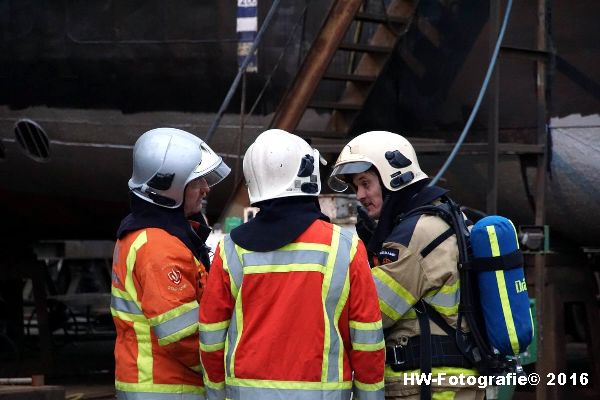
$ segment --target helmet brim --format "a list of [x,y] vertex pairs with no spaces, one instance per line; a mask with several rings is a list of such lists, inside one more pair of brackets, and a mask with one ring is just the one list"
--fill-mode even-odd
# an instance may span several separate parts
[[206,172],[200,170],[201,165],[199,165],[194,173],[197,174],[193,179],[201,178],[205,179],[209,187],[213,186],[220,182],[228,176],[231,170],[227,165],[221,158],[218,164],[213,168]]
[[358,174],[367,171],[374,165],[370,162],[364,161],[355,161],[351,162],[342,164],[335,166],[332,171],[328,180],[328,186],[334,191],[339,192],[343,192],[349,188],[349,184],[346,180],[348,175]]

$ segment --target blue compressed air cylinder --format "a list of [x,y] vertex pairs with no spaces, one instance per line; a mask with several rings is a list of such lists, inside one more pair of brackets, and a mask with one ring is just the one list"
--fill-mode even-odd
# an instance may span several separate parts
[[[533,335],[533,322],[529,305],[529,298],[522,265],[510,266],[515,268],[487,271],[476,271],[479,287],[480,301],[487,332],[491,345],[504,355],[515,355],[524,351],[531,342]],[[510,254],[518,250],[518,240],[515,228],[509,219],[499,216],[488,216],[478,221],[471,230],[471,243],[474,259],[482,258],[497,257]]]

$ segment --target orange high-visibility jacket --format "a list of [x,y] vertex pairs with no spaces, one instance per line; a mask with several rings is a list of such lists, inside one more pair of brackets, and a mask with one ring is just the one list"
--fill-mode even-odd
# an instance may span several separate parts
[[212,264],[200,313],[200,346],[208,399],[326,399],[347,400],[354,388],[356,398],[363,400],[383,399],[384,347],[381,317],[375,286],[366,257],[364,246],[355,234],[318,219],[292,243],[272,252],[254,252],[238,247],[227,235],[220,243]]
[[128,233],[116,243],[113,261],[111,310],[117,333],[115,348],[116,372],[116,387],[119,398],[152,399],[180,399],[183,393],[186,399],[204,399],[204,393],[199,356],[198,317],[199,302],[206,277],[204,266],[196,260],[191,251],[177,238],[159,228],[147,228]]

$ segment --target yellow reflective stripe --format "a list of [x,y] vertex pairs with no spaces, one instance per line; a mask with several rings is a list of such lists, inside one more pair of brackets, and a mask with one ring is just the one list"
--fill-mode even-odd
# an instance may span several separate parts
[[[339,329],[338,323],[343,309],[346,303],[349,296],[350,285],[349,280],[349,265],[347,266],[345,280],[344,285],[337,304],[334,315],[334,326],[339,339],[339,342],[342,343],[342,338]],[[340,381],[343,380],[343,364],[344,346],[340,345],[338,349],[338,376]],[[356,251],[358,243],[358,238],[357,234],[352,236],[352,241],[349,261],[351,261]]]
[[112,286],[111,289],[111,295],[122,298],[126,300],[133,300],[130,294],[125,291],[121,290],[114,286]]
[[450,285],[443,285],[442,287],[431,290],[426,293],[423,297],[429,297],[434,296],[434,295],[439,293],[448,294],[454,294],[460,287],[460,280],[457,280],[457,281]]
[[454,400],[456,392],[452,391],[445,391],[435,392],[435,390],[432,394],[432,400]]
[[[516,356],[519,352],[519,345],[509,300],[508,293],[504,276],[504,271],[500,270],[495,272],[496,277],[498,284],[498,289],[502,307],[504,318],[506,322],[507,331],[510,341],[512,350]],[[499,245],[494,225],[486,226],[491,247],[493,257],[500,257],[500,252]]]
[[375,351],[383,349],[385,347],[385,343],[383,339],[381,342],[372,344],[352,343],[352,347],[354,350],[363,351]]
[[413,305],[417,301],[413,295],[406,289],[402,286],[395,280],[386,273],[380,268],[377,267],[372,269],[372,274],[380,280],[391,290],[397,295],[403,299],[409,304]]
[[213,382],[209,380],[207,375],[206,373],[202,376],[204,376],[204,383],[206,387],[215,390],[221,390],[225,388],[225,381],[217,382]]
[[168,321],[181,315],[187,312],[199,307],[198,303],[195,299],[193,301],[183,304],[164,313],[154,317],[148,319],[151,326],[155,326]]
[[352,389],[352,382],[326,382],[290,381],[261,380],[255,379],[243,379],[230,377],[226,377],[226,385],[248,387],[282,389],[296,389],[319,390],[331,390]]
[[458,313],[459,305],[459,304],[450,307],[442,306],[430,303],[429,303],[435,310],[441,314],[446,316],[450,316],[454,315]]
[[286,265],[267,265],[255,266],[249,267],[244,269],[244,274],[246,275],[264,273],[274,273],[297,272],[316,272],[325,273],[325,267],[321,265],[317,264],[288,264]]
[[202,331],[209,332],[214,331],[218,331],[229,327],[230,323],[230,320],[226,320],[224,321],[213,323],[199,323],[199,330]]
[[243,333],[243,318],[242,297],[241,293],[237,298],[235,305],[236,313],[235,318],[236,316],[236,330],[237,334],[235,338],[234,347],[232,351],[231,357],[230,370],[230,376],[235,379],[235,355],[241,338]]
[[350,253],[350,258],[349,256],[350,263],[352,262],[356,253],[358,249],[358,236],[355,234],[353,234],[352,239],[352,243]]
[[350,320],[349,323],[350,328],[361,330],[373,330],[382,329],[382,322],[381,320],[374,322],[362,322]]
[[140,314],[132,314],[116,310],[115,309],[111,307],[111,314],[116,317],[123,321],[134,322],[140,322],[147,323],[147,321],[144,315]]
[[391,319],[395,321],[399,320],[402,316],[397,312],[390,306],[381,299],[379,299],[379,305],[381,312],[387,316]]
[[[469,369],[454,367],[432,367],[432,375],[436,375],[442,373],[444,373],[449,376],[458,376],[462,375],[467,376],[479,376],[477,370],[473,369]],[[385,369],[385,378],[394,377],[400,377],[409,376],[415,374],[421,374],[420,369],[401,371],[397,372],[392,370],[390,366],[386,364]]]
[[221,350],[225,348],[225,345],[226,341],[218,343],[209,345],[200,342],[200,349],[205,352],[212,352]]
[[533,318],[531,311],[531,307],[529,310],[530,319],[532,328],[532,337],[535,337],[535,326]]
[[329,357],[328,357],[331,345],[329,319],[327,312],[326,303],[327,295],[330,287],[333,274],[335,260],[336,260],[340,237],[340,227],[336,225],[333,225],[333,230],[331,242],[331,250],[328,257],[322,288],[322,301],[324,321],[324,341],[322,369],[321,381],[326,382],[328,377]]
[[312,243],[297,242],[295,243],[290,243],[286,245],[279,249],[283,251],[300,250],[313,250],[327,252],[327,253],[331,250],[331,246],[326,244]]
[[416,313],[414,309],[412,309],[410,310],[400,317],[401,320],[405,320],[416,319],[417,317]]
[[147,241],[147,234],[145,229],[138,236],[131,245],[126,259],[127,271],[125,282],[124,284],[125,290],[130,295],[132,300],[136,302],[141,310],[141,304],[138,300],[137,292],[134,284],[133,275],[133,271],[135,263],[137,256],[137,252]]
[[197,324],[193,324],[172,334],[167,336],[163,338],[158,338],[158,345],[162,346],[174,343],[197,332]]
[[150,336],[151,328],[144,320],[143,322],[134,322],[133,327],[136,334],[138,351],[138,355],[136,360],[138,371],[138,383],[153,383],[153,362],[152,351],[151,334]]
[[[220,257],[222,261],[224,271],[228,273],[230,282],[230,290],[233,297],[237,298],[238,293],[238,289],[233,278],[230,271],[226,254],[225,247],[224,238],[219,243],[220,253]],[[236,246],[236,250],[241,250],[241,249]]]
[[376,383],[369,384],[363,383],[355,379],[354,384],[359,390],[366,391],[375,391],[380,390],[384,388],[384,380],[381,381]]
[[128,383],[119,381],[115,381],[115,388],[120,391],[133,392],[158,393],[187,393],[204,394],[205,391],[204,387],[200,386],[181,384],[162,384],[148,383],[144,384],[134,383]]

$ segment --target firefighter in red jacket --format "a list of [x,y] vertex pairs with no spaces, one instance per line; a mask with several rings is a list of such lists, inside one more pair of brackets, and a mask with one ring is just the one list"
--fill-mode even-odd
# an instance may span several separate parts
[[230,169],[202,140],[187,132],[170,128],[159,128],[144,133],[136,142],[133,153],[133,174],[129,182],[131,193],[131,213],[122,222],[117,234],[118,238],[113,259],[111,311],[117,332],[115,348],[116,372],[115,383],[118,399],[173,399],[200,400],[205,398],[200,366],[198,334],[198,305],[205,284],[209,258],[205,243],[209,228],[187,220],[200,212],[201,202],[212,186],[228,175]]
[[353,390],[355,399],[368,400],[383,399],[384,347],[381,317],[374,282],[371,275],[364,246],[355,234],[331,223],[320,211],[317,197],[320,192],[319,153],[298,137],[276,128],[262,133],[245,153],[243,168],[251,204],[260,208],[260,212],[249,222],[235,229],[219,243],[200,308],[200,347],[208,398],[240,400],[253,399],[350,399]]

